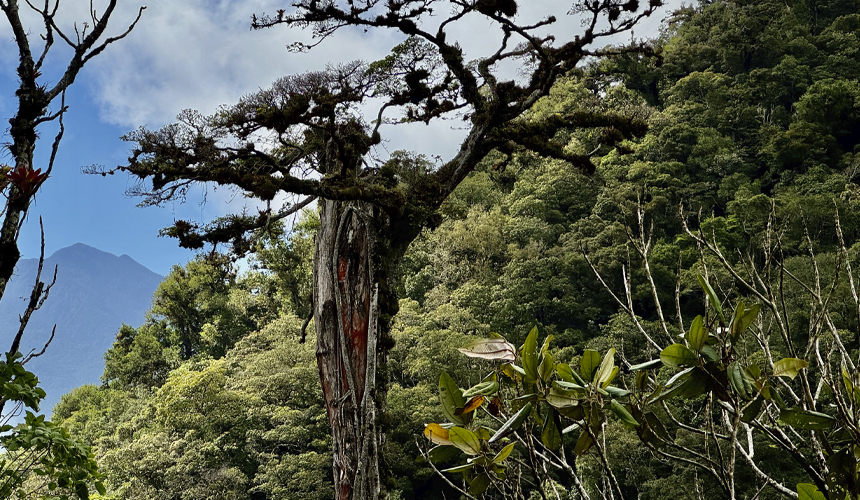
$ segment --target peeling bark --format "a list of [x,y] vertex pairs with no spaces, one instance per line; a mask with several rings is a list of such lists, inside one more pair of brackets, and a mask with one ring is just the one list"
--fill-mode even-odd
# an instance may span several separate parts
[[380,498],[379,452],[382,437],[377,428],[377,411],[384,402],[377,397],[385,394],[385,389],[377,390],[377,358],[387,354],[387,346],[379,353],[380,344],[378,337],[380,330],[379,313],[379,280],[383,278],[375,270],[375,245],[377,238],[374,228],[369,222],[372,208],[367,205],[326,200],[321,202],[321,226],[317,234],[314,271],[314,314],[317,337],[317,360],[325,402],[333,437],[333,468],[335,491],[337,500]]

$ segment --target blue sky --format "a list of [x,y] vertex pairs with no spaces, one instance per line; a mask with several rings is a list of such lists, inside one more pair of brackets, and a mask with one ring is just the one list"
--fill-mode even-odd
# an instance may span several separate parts
[[[123,164],[131,148],[119,136],[141,125],[156,127],[169,122],[183,108],[193,108],[209,114],[221,104],[235,102],[241,95],[263,88],[280,76],[323,68],[327,62],[382,58],[399,40],[395,33],[346,31],[307,54],[290,54],[284,46],[296,40],[307,40],[307,34],[280,28],[258,31],[249,31],[251,13],[272,12],[287,2],[271,0],[157,0],[145,2],[147,8],[135,32],[113,45],[86,66],[67,95],[66,131],[52,176],[41,188],[19,242],[24,257],[37,257],[39,245],[38,216],[44,219],[47,254],[80,241],[116,255],[127,254],[155,272],[165,275],[173,264],[186,262],[193,254],[178,247],[175,240],[157,237],[159,229],[179,218],[203,222],[231,211],[239,211],[246,202],[240,194],[223,189],[208,190],[205,205],[199,192],[184,204],[139,208],[136,200],[123,195],[130,181],[124,174],[111,177],[84,175],[79,169],[95,163],[109,167]],[[456,150],[461,132],[445,124],[428,128],[420,124],[388,130],[385,150],[407,149],[447,156]],[[11,35],[4,18],[0,24],[0,113],[4,128],[15,107],[15,54]],[[470,56],[493,46],[493,39],[482,35],[489,23],[476,17],[457,28]],[[86,19],[85,0],[67,0],[60,5],[65,27],[70,30],[73,21]],[[120,32],[133,17],[140,3],[122,0],[112,19],[112,34]],[[569,6],[570,2],[534,0],[521,2],[523,14],[552,12],[548,6]],[[44,162],[53,136],[53,128],[45,127],[37,156]],[[57,74],[65,54],[59,46],[45,73],[48,78]],[[635,33],[640,37],[654,36],[660,19],[652,19]],[[32,32],[38,33],[38,18],[30,18]],[[0,163],[10,162],[8,155],[0,156]]]

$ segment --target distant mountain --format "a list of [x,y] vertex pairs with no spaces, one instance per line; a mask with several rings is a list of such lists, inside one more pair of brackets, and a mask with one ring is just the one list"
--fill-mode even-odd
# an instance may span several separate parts
[[[126,255],[119,257],[79,243],[57,251],[46,259],[41,280],[49,284],[56,265],[57,281],[42,309],[33,314],[22,342],[21,352],[27,354],[32,349],[40,350],[48,339],[53,325],[57,325],[55,338],[44,355],[29,362],[26,367],[38,376],[47,396],[40,409],[47,414],[63,394],[80,385],[98,383],[104,369],[103,355],[111,345],[122,322],[137,327],[143,322],[145,313],[151,306],[152,295],[163,278]],[[24,310],[33,286],[39,259],[21,259],[0,304],[0,353],[8,349],[19,324],[18,317]]]

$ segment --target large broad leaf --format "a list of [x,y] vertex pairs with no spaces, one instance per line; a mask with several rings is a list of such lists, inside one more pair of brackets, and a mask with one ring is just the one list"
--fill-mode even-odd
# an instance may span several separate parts
[[541,442],[550,450],[554,451],[558,450],[562,443],[562,438],[557,415],[554,410],[550,409],[546,417],[543,429],[541,435]]
[[469,357],[491,360],[515,361],[516,357],[516,349],[514,345],[501,338],[493,338],[489,339],[481,339],[457,350]]
[[665,364],[672,367],[693,366],[698,362],[695,353],[682,344],[674,344],[667,347],[661,352],[660,357],[661,361]]
[[603,358],[594,376],[594,385],[602,388],[609,384],[617,373],[617,370],[614,363],[614,357],[616,352],[614,348],[610,348]]
[[425,425],[424,435],[432,442],[439,445],[453,445],[449,436],[449,430],[444,428],[438,424],[434,423]]
[[612,400],[610,404],[610,409],[616,416],[621,421],[629,426],[634,427],[638,426],[640,424],[636,420],[624,406],[616,400]]
[[451,473],[466,472],[472,469],[475,465],[473,462],[465,464],[446,469],[445,469],[440,472],[447,472]]
[[789,377],[790,379],[794,379],[798,374],[799,370],[808,367],[808,362],[804,360],[796,358],[785,358],[774,363],[773,376]]
[[655,400],[670,399],[676,397],[680,397],[690,399],[698,396],[706,392],[708,387],[709,375],[699,368],[694,368],[681,372],[671,379],[666,385],[670,387],[659,395]]
[[704,326],[704,321],[701,315],[698,315],[693,321],[686,336],[687,341],[691,349],[696,352],[701,351],[707,339],[708,335],[707,329]]
[[575,455],[580,456],[584,454],[593,446],[594,442],[591,438],[587,431],[583,429],[576,443],[574,450]]
[[797,486],[798,500],[826,500],[825,496],[815,485],[806,483],[798,483]]
[[455,446],[468,455],[476,455],[480,453],[481,449],[480,441],[475,433],[467,429],[455,426],[449,429],[449,437],[453,445]]
[[530,414],[533,406],[532,402],[528,402],[515,414],[490,438],[489,443],[494,443],[518,429]]
[[630,391],[613,386],[606,386],[605,391],[613,397],[618,398],[622,398],[633,393]]
[[479,395],[490,396],[498,392],[499,386],[498,381],[487,381],[478,384],[470,388],[462,393],[463,398],[470,398]]
[[530,332],[527,337],[521,351],[523,368],[524,368],[527,377],[532,381],[537,380],[538,376],[537,370],[539,359],[538,361],[537,343],[538,329],[536,325]]
[[546,337],[542,346],[540,352],[541,355],[545,355],[548,351],[549,347],[549,345],[554,338],[554,335],[551,335],[551,334]]
[[836,419],[826,414],[818,412],[804,410],[800,408],[790,408],[780,411],[779,420],[799,430],[816,430],[829,429],[835,425]]
[[492,459],[492,463],[497,464],[502,462],[510,456],[516,444],[512,442],[506,446],[496,454],[496,456]]
[[546,402],[556,408],[564,408],[578,405],[584,396],[584,394],[571,390],[566,390],[553,387],[546,396]]
[[569,365],[560,363],[556,365],[556,372],[562,380],[570,383],[574,383],[575,381],[571,367]]
[[540,364],[538,370],[538,374],[540,379],[544,384],[548,383],[551,377],[555,370],[555,364],[552,356],[549,352],[543,353],[543,358]]
[[756,304],[747,310],[743,302],[739,302],[736,308],[735,312],[729,331],[731,342],[735,343],[738,339],[754,321],[760,311],[760,305]]
[[460,454],[457,448],[452,445],[448,445],[444,446],[437,446],[428,451],[428,456],[433,463],[440,463],[452,459]]
[[698,278],[700,284],[707,295],[711,306],[716,312],[721,325],[725,326],[726,323],[723,314],[721,303],[713,289],[707,280],[699,273]]
[[470,482],[469,493],[474,496],[481,496],[487,489],[491,483],[491,481],[487,473],[482,473],[474,477]]
[[465,400],[461,391],[454,380],[445,372],[441,372],[439,384],[439,395],[443,413],[450,422],[462,425],[466,424],[466,418],[456,414],[456,409],[465,407]]
[[756,395],[756,389],[754,380],[749,375],[745,369],[741,366],[739,362],[735,361],[730,364],[727,369],[727,375],[729,382],[735,393],[739,395],[742,399],[748,400]]
[[591,381],[595,372],[601,361],[600,353],[596,350],[586,349],[583,354],[580,363],[580,373],[583,379],[587,381]]

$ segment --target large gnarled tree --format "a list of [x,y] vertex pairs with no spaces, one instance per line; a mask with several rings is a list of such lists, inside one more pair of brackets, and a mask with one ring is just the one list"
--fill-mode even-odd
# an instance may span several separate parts
[[[490,152],[498,155],[500,169],[510,155],[525,150],[571,162],[588,172],[594,170],[587,154],[575,154],[551,138],[562,128],[588,127],[600,130],[606,148],[645,131],[641,120],[597,111],[559,114],[537,121],[527,119],[527,113],[556,83],[588,58],[610,52],[647,50],[643,45],[610,50],[592,50],[593,45],[630,29],[660,6],[660,0],[641,7],[638,1],[599,0],[558,3],[557,12],[568,12],[582,19],[582,33],[568,39],[545,34],[558,22],[552,14],[530,25],[519,22],[514,0],[297,0],[290,11],[253,17],[254,28],[282,25],[311,29],[318,43],[347,26],[400,31],[406,38],[383,60],[369,64],[356,62],[332,66],[326,71],[283,78],[267,90],[253,94],[209,117],[185,111],[177,123],[157,130],[140,129],[125,137],[136,144],[128,164],[118,168],[142,179],[138,190],[153,204],[184,196],[195,182],[234,186],[266,203],[267,209],[223,218],[203,227],[181,220],[165,231],[190,249],[229,240],[240,252],[248,247],[247,235],[295,212],[317,198],[320,205],[321,226],[316,238],[313,299],[319,371],[333,436],[335,489],[338,499],[374,499],[380,496],[379,454],[384,433],[380,430],[386,397],[386,359],[391,346],[390,323],[399,308],[393,282],[400,257],[422,229],[434,221],[438,207]],[[400,156],[382,162],[375,153],[386,127],[402,121],[425,122],[448,118],[464,121],[467,131],[457,154],[436,167]],[[502,41],[494,53],[469,61],[458,43],[447,35],[458,24],[475,20],[478,15],[491,22]],[[519,65],[520,78],[508,79],[499,67],[512,61]],[[283,192],[305,197],[291,204],[278,205],[274,199]],[[374,121],[363,120],[361,110],[380,102]]]

